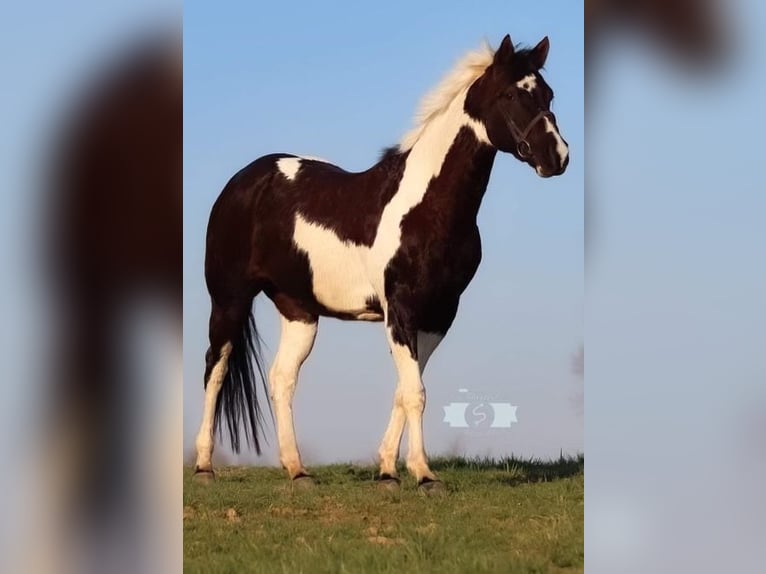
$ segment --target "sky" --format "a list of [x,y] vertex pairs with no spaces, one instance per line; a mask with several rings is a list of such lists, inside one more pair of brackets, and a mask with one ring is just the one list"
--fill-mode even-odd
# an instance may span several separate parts
[[[431,454],[554,456],[583,452],[582,383],[571,367],[583,339],[583,174],[584,170],[582,5],[578,2],[517,3],[483,2],[481,10],[457,3],[430,2],[370,4],[333,2],[316,5],[188,2],[184,7],[184,436],[186,451],[192,450],[201,415],[204,361],[210,305],[203,281],[204,237],[210,207],[231,175],[255,158],[274,151],[320,156],[349,170],[363,170],[376,162],[381,148],[396,143],[409,127],[420,98],[448,72],[456,60],[486,39],[495,47],[508,32],[515,43],[534,45],[548,34],[552,43],[544,77],[555,91],[554,112],[571,149],[571,162],[565,176],[544,180],[509,155],[498,155],[479,218],[484,257],[479,272],[462,298],[455,324],[428,364],[424,377],[428,400],[424,420],[426,450]],[[396,380],[382,325],[322,319],[315,348],[301,372],[294,405],[297,437],[306,463],[373,460],[388,419]],[[444,407],[454,402],[494,402],[515,405],[517,422],[506,428],[488,429],[483,414],[469,415],[470,428],[455,428],[444,422]],[[258,297],[254,314],[271,360],[278,342],[278,319],[269,299]],[[264,456],[244,452],[230,462],[276,464],[276,440],[270,431]]]

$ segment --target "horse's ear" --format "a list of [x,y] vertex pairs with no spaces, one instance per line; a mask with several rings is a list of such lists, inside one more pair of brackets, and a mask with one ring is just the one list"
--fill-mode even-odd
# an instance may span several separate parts
[[508,63],[513,55],[514,51],[514,47],[509,34],[506,34],[499,47],[495,53],[494,58],[494,63],[499,63],[503,64]]
[[535,47],[532,51],[530,57],[532,62],[536,69],[540,69],[544,66],[547,59],[550,46],[549,38],[546,35]]

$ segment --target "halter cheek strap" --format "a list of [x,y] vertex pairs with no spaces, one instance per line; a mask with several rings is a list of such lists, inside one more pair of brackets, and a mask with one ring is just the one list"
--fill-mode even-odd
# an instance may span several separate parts
[[527,158],[531,156],[531,147],[527,140],[529,134],[536,124],[544,118],[551,118],[552,114],[550,111],[542,110],[531,120],[523,130],[520,130],[514,120],[511,118],[510,113],[507,109],[501,107],[501,111],[512,133],[517,145],[517,151],[522,158]]

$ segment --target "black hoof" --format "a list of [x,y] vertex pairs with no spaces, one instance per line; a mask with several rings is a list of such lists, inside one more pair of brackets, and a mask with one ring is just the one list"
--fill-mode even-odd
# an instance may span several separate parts
[[193,476],[193,480],[201,484],[207,484],[211,483],[215,481],[215,474],[212,469],[208,470],[204,470],[196,467]]
[[305,474],[300,474],[292,479],[292,484],[294,488],[304,490],[308,490],[313,489],[316,485],[316,481],[312,476]]
[[446,495],[447,489],[443,482],[427,478],[423,478],[418,485],[418,491],[422,494],[428,496],[439,496]]
[[393,492],[398,492],[400,489],[400,479],[394,476],[386,474],[382,474],[376,482],[378,487],[382,490]]

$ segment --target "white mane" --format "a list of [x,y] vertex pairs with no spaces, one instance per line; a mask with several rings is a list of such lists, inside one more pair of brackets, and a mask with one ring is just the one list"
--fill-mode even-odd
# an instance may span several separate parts
[[463,56],[437,86],[424,96],[419,106],[415,119],[415,126],[404,136],[399,145],[400,151],[406,151],[412,148],[432,120],[444,112],[458,95],[480,77],[492,63],[495,51],[485,42],[478,50],[470,52]]

